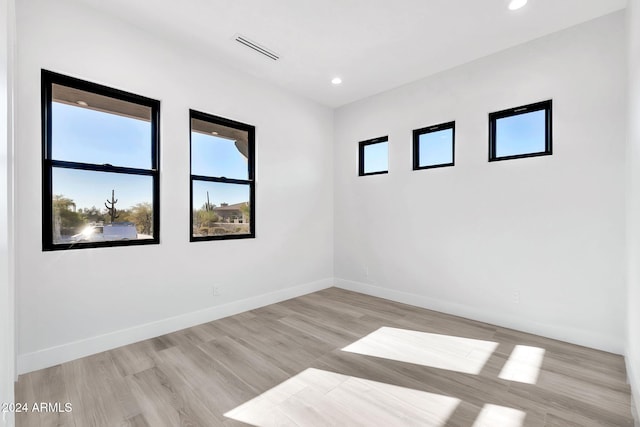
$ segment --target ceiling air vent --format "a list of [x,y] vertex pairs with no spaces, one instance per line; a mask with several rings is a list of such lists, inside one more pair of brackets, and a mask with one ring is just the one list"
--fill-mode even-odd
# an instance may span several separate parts
[[275,61],[279,59],[279,56],[274,52],[264,47],[259,44],[248,39],[245,36],[237,34],[235,38],[236,41],[244,45],[265,56]]

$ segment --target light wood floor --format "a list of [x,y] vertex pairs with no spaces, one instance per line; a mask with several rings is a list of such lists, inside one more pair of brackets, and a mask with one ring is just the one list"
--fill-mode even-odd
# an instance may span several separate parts
[[15,390],[18,402],[71,402],[72,413],[30,413],[17,415],[17,426],[153,426],[329,426],[473,426],[510,427],[533,426],[633,426],[624,362],[620,356],[333,288],[21,376]]

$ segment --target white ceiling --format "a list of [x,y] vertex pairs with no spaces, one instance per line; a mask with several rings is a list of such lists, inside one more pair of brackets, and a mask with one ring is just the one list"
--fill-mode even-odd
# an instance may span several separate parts
[[[207,52],[216,58],[327,106],[337,107],[453,67],[504,49],[615,11],[626,7],[626,0],[530,0],[528,5],[517,11],[507,10],[508,0],[183,0],[78,0],[136,25],[162,38],[190,44],[200,52]],[[233,40],[237,32],[275,51],[281,59],[273,62]],[[334,87],[329,80],[339,75],[344,83]]]

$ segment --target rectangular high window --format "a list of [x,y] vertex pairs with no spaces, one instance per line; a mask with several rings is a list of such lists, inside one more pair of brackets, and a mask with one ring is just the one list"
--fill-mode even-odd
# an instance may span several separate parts
[[359,142],[359,176],[382,174],[388,173],[388,137],[387,136]]
[[419,129],[413,131],[413,170],[434,168],[450,166],[454,166],[455,148],[455,122],[450,122]]
[[152,244],[159,244],[159,185],[158,172],[159,133],[159,101],[43,70],[42,75],[43,187],[43,250],[73,249],[95,247]]
[[254,177],[255,127],[250,125],[191,110],[190,114],[191,132],[191,210],[190,241],[198,241],[249,238],[255,237],[255,182]]
[[548,155],[552,155],[552,100],[546,101],[496,112],[489,115],[489,161],[503,160]]

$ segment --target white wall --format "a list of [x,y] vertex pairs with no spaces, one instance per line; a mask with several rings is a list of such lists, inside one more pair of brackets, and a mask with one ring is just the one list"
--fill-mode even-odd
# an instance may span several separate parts
[[[0,0],[0,161],[0,402],[14,402],[15,357],[14,334],[15,325],[13,263],[13,164],[13,76],[15,41],[15,23],[14,4],[13,0]],[[0,426],[10,426],[14,424],[13,413],[1,413],[0,418]]]
[[[629,83],[628,98],[629,102],[628,117],[629,128],[627,151],[627,230],[628,288],[628,326],[627,331],[628,337],[626,358],[628,373],[636,401],[636,408],[640,411],[640,260],[640,118],[640,0],[629,0],[627,14],[627,28],[629,32],[628,48],[629,70],[628,68]],[[636,420],[640,424],[640,417]]]
[[[336,110],[334,158],[335,274],[340,286],[622,354],[625,340],[624,187],[624,149],[626,118],[626,65],[624,12],[617,13],[528,43]],[[488,112],[553,98],[554,139],[552,156],[488,163]],[[411,171],[411,130],[452,120],[456,120],[456,167]],[[357,177],[357,141],[389,134],[390,174]],[[520,303],[513,302],[517,291]]]
[[[20,219],[17,230],[17,271],[19,331],[19,372],[24,372],[222,316],[329,286],[333,274],[332,111],[206,58],[206,54],[153,37],[129,25],[69,1],[27,0],[18,3],[18,84],[17,213]],[[40,72],[43,68],[161,100],[161,245],[47,252],[41,249],[41,195]],[[256,125],[257,174],[256,239],[189,243],[189,108]],[[212,285],[221,285],[221,297],[212,297]]]

